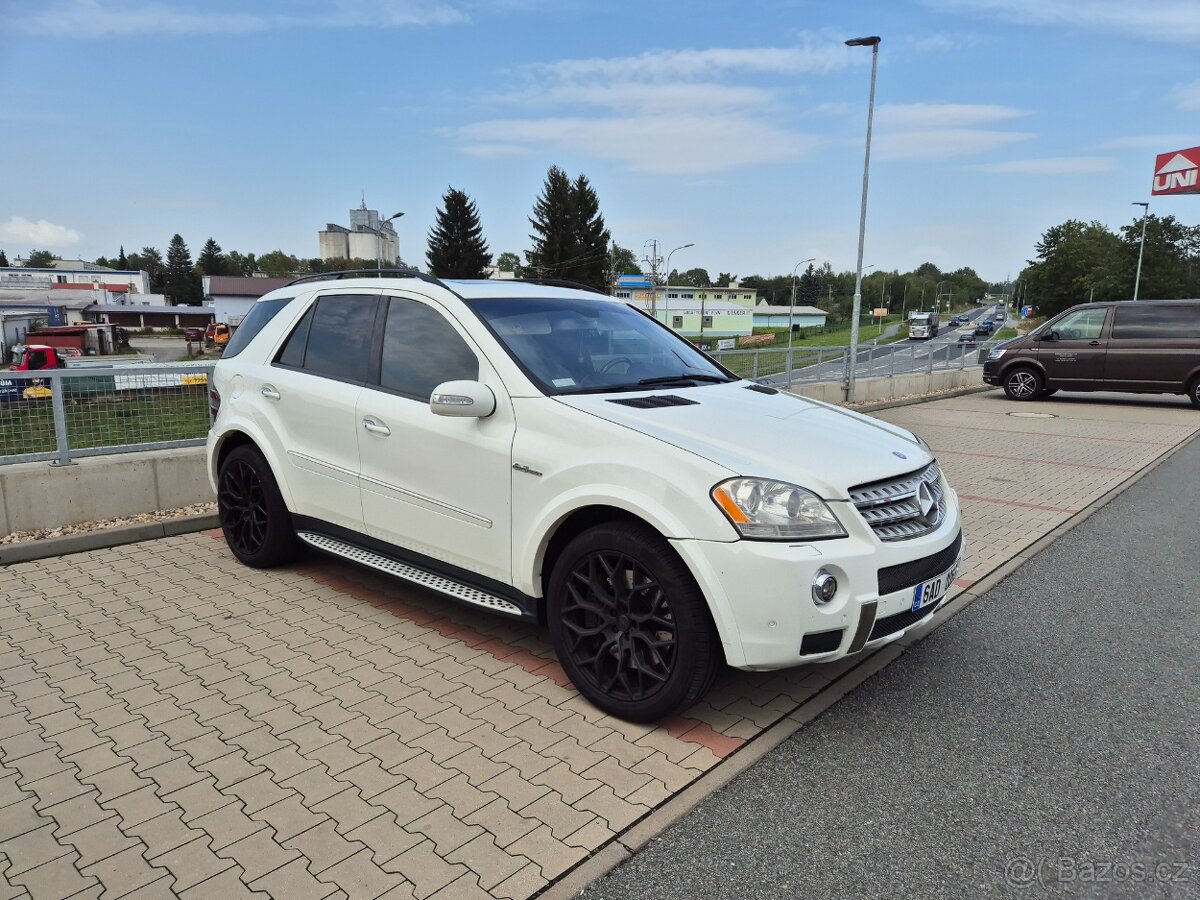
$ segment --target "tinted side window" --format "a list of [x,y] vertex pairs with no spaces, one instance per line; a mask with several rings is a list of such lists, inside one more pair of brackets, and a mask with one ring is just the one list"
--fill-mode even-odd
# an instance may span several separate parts
[[385,326],[380,381],[382,387],[423,402],[428,402],[434,389],[443,382],[453,380],[474,380],[478,378],[479,366],[475,354],[444,317],[437,310],[417,301],[394,298],[390,301]]
[[365,295],[335,295],[322,297],[317,302],[309,332],[303,367],[313,374],[361,382],[367,378],[371,344],[378,297]]
[[309,307],[300,321],[294,328],[278,357],[277,362],[283,365],[298,368],[303,367],[306,345],[315,305]]
[[1113,333],[1113,339],[1140,340],[1165,340],[1200,339],[1200,302],[1192,306],[1179,305],[1167,306],[1154,305],[1121,307],[1117,309]]
[[1077,310],[1067,315],[1052,326],[1055,333],[1059,335],[1061,340],[1095,340],[1100,338],[1107,314],[1107,308]]
[[238,355],[251,341],[293,298],[282,298],[265,301],[257,301],[230,338],[222,355],[223,359]]

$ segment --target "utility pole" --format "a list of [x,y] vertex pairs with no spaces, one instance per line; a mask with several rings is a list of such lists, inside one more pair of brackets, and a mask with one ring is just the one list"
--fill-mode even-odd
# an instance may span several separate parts
[[650,239],[643,245],[644,252],[648,243],[651,247],[650,256],[643,256],[643,262],[647,263],[650,270],[650,278],[652,286],[651,315],[657,319],[657,294],[659,278],[659,266],[664,262],[658,251],[658,240]]

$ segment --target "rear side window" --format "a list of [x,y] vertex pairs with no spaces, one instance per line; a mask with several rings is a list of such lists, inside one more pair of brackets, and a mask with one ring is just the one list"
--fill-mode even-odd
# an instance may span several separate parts
[[[293,299],[289,297],[256,302],[232,335],[222,354],[222,358],[230,358],[238,355],[267,324]],[[214,327],[214,333],[220,329]]]
[[479,371],[478,360],[472,350],[444,317],[434,309],[417,301],[393,298],[389,302],[384,334],[380,379],[381,387],[427,403],[434,389],[443,382],[453,380],[477,380]]
[[1118,307],[1113,330],[1113,339],[1134,340],[1191,340],[1200,339],[1200,303],[1192,305],[1154,305]]
[[301,367],[312,374],[363,383],[367,378],[378,298],[374,295],[331,295],[320,298],[311,312],[297,327],[284,350],[284,356],[290,356],[292,338],[298,338],[300,329],[307,327],[308,333]]

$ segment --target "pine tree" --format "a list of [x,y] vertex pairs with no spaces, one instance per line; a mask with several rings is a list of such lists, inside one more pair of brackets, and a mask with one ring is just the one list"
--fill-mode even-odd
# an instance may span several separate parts
[[123,245],[120,245],[119,255],[116,262],[118,269],[124,271],[128,270],[129,263],[123,248]]
[[606,290],[608,245],[610,236],[599,209],[598,197],[586,176],[580,173],[571,187],[571,204],[576,257],[564,261],[562,277],[582,283],[601,290]]
[[181,235],[175,234],[169,243],[164,283],[164,292],[170,302],[180,305],[201,305],[203,296],[200,278],[193,266],[189,250]]
[[564,263],[578,255],[574,231],[575,218],[572,201],[572,186],[565,172],[557,166],[552,166],[548,172],[541,196],[535,201],[534,214],[529,220],[535,232],[529,236],[534,246],[526,252],[526,272],[534,277],[563,278],[562,268]]
[[465,192],[449,187],[443,198],[443,207],[437,210],[435,224],[428,237],[427,261],[430,274],[444,278],[484,278],[492,258],[483,234],[476,205]]
[[196,267],[202,274],[210,276],[227,274],[226,269],[226,259],[220,247],[211,236],[204,245],[196,263]]
[[9,267],[10,264],[6,255],[4,251],[0,249],[0,267]]

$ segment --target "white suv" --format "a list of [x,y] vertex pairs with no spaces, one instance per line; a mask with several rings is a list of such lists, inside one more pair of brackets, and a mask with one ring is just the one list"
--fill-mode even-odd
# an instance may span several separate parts
[[269,293],[254,305],[217,364],[210,393],[215,419],[208,440],[209,469],[227,542],[237,559],[256,568],[286,564],[310,545],[494,613],[547,624],[561,663],[583,695],[603,710],[631,720],[651,721],[693,703],[705,693],[721,663],[757,671],[832,660],[896,638],[934,613],[955,575],[963,549],[959,505],[926,445],[912,433],[881,421],[739,379],[648,315],[608,296],[570,287],[515,281],[440,281],[416,272],[319,275]]

